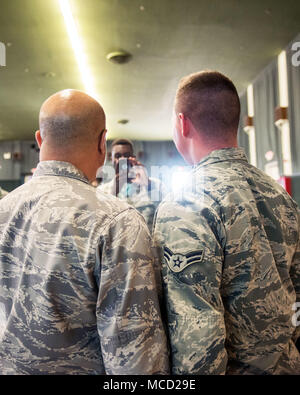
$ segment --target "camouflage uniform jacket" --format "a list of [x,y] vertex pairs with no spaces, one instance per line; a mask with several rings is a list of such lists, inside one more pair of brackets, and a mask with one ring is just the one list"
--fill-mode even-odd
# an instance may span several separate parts
[[[141,213],[145,220],[147,224],[150,231],[152,230],[154,216],[157,208],[162,198],[166,193],[166,189],[160,180],[153,178],[149,178],[150,182],[150,188],[148,189],[145,187],[139,188],[132,184],[125,184],[124,186],[118,195],[118,198],[125,200],[134,207]],[[102,192],[108,194],[113,194],[113,190],[114,184],[113,180],[111,181],[100,185],[97,189]],[[126,187],[133,186],[133,188],[129,189]]]
[[300,303],[300,281],[299,208],[283,188],[267,175],[249,164],[242,149],[230,148],[214,151],[202,160],[193,171],[192,191],[187,190],[177,198],[164,202],[159,206],[154,226],[154,242],[158,245],[163,265],[162,269],[172,355],[172,373],[179,374],[300,374],[300,357],[295,345],[300,330],[293,321],[296,298]]
[[162,325],[154,277],[150,235],[144,220],[137,211],[112,196],[98,195],[83,174],[70,163],[54,161],[40,162],[32,180],[12,192],[0,201],[0,374],[151,374],[168,372],[166,341]]

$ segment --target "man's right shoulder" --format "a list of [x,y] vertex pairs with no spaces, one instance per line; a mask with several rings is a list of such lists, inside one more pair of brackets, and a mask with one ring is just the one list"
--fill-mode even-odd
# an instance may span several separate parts
[[[63,216],[69,216],[73,213],[75,222],[84,216],[88,221],[91,226],[99,225],[104,226],[123,212],[130,214],[133,209],[130,205],[110,194],[106,194],[99,191],[90,185],[77,180],[60,180],[57,176],[54,184],[50,182],[46,183],[38,180],[33,180],[19,187],[9,194],[4,198],[0,200],[0,206],[2,206],[2,212],[11,211],[12,206],[18,210],[23,210],[28,211],[29,206],[32,214],[35,210],[39,210],[44,206],[53,212],[58,212]],[[65,206],[69,207],[68,211],[62,211]],[[75,213],[77,212],[82,214],[79,216]]]
[[97,189],[97,191],[93,190],[91,194],[92,208],[97,226],[101,225],[101,228],[105,228],[118,222],[121,218],[130,224],[131,223],[133,224],[138,222],[142,223],[146,226],[145,220],[139,211],[135,209],[132,205],[128,204],[126,200],[122,200],[118,198],[111,194],[107,194],[102,192]]
[[120,199],[111,194],[105,193],[98,189],[95,191],[95,195],[97,202],[98,207],[102,209],[107,207],[107,211],[110,212],[114,213],[118,213],[134,208],[127,203],[127,202]]

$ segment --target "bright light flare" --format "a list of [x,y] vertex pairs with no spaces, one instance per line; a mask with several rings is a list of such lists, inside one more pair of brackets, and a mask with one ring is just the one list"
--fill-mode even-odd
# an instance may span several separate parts
[[87,93],[97,99],[97,95],[95,90],[93,78],[91,73],[87,65],[87,63],[83,45],[81,38],[78,33],[77,27],[72,13],[70,5],[69,0],[58,0],[61,10],[63,16],[65,21],[66,27],[76,59],[84,86]]
[[173,172],[172,177],[172,189],[175,193],[181,190],[188,189],[191,187],[191,172],[186,170],[183,166],[183,168],[178,168]]

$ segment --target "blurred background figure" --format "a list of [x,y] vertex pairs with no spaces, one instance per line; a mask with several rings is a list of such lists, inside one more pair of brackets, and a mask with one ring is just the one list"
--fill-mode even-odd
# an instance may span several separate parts
[[148,176],[147,170],[143,164],[136,159],[132,142],[127,139],[117,139],[112,142],[111,148],[112,162],[115,174],[111,181],[103,183],[103,173],[106,169],[101,169],[97,172],[102,181],[97,190],[107,194],[111,194],[121,199],[125,200],[136,208],[144,217],[149,228],[151,229],[156,208],[166,193],[166,188],[162,182],[157,178]]

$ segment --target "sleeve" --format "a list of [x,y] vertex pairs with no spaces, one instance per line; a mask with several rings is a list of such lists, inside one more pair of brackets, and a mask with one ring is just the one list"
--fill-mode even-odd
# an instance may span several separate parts
[[102,354],[106,373],[115,375],[122,374],[141,375],[168,374],[169,370],[166,338],[162,323],[154,274],[153,261],[150,236],[146,224],[136,210],[129,209],[117,216],[110,225],[99,246],[99,268],[100,272],[98,301],[96,314]]
[[172,374],[225,374],[227,363],[227,353],[225,347],[226,332],[224,318],[224,309],[220,291],[220,287],[222,271],[223,254],[217,235],[220,223],[211,209],[205,209],[200,212],[174,203],[160,205],[157,213],[153,230],[154,244],[159,251],[158,255],[163,256],[162,262],[163,284],[168,320],[168,331],[171,347]]
[[296,294],[296,302],[292,309],[295,311],[293,318],[293,323],[296,329],[294,335],[294,340],[297,345],[299,350],[300,346],[300,291],[300,209],[297,207],[298,213],[298,242],[296,250],[293,259],[290,272],[291,279],[293,283]]

